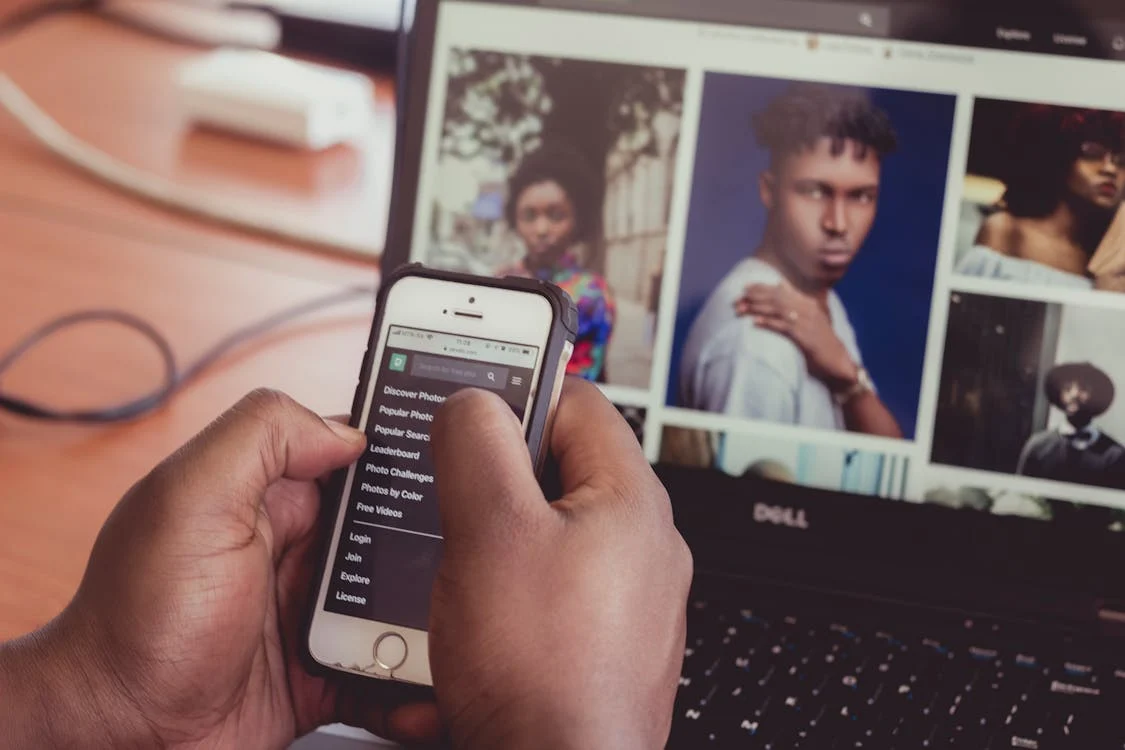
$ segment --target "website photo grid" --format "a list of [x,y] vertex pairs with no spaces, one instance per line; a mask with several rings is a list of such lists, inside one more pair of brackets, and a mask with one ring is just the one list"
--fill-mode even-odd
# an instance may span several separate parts
[[675,23],[649,19],[538,12],[518,21],[526,31],[515,48],[486,16],[519,13],[519,9],[476,10],[459,23],[454,2],[439,27],[411,258],[440,268],[490,275],[521,275],[555,282],[572,296],[581,322],[569,373],[597,382],[628,420],[651,460],[838,491],[1051,520],[1076,502],[1113,509],[1125,478],[1125,348],[1105,345],[1125,336],[1125,89],[1108,90],[1113,62],[1052,59],[1049,78],[1035,78],[1036,55],[978,49],[930,54],[922,43]]

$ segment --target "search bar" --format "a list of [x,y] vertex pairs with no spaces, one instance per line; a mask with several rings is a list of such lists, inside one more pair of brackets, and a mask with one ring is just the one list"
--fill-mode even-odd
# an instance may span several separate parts
[[551,7],[653,16],[691,21],[758,26],[801,31],[865,36],[888,37],[891,31],[890,7],[878,3],[840,2],[833,0],[700,0],[691,3],[680,0],[539,0],[541,5]]
[[499,390],[506,390],[510,369],[501,366],[454,361],[415,353],[412,357],[411,376],[444,381],[471,387],[478,387]]

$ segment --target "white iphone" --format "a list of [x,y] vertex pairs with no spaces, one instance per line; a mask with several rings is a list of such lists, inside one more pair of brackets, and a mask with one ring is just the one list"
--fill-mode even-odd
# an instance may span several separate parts
[[325,526],[329,534],[308,622],[306,657],[317,667],[409,685],[431,687],[427,632],[431,588],[441,556],[442,541],[429,441],[435,412],[449,395],[467,386],[491,390],[507,402],[523,423],[536,467],[541,467],[576,328],[576,311],[568,296],[552,284],[524,279],[488,279],[434,271],[412,264],[385,280],[353,409],[352,424],[367,433],[369,444],[364,456],[333,484],[335,506]]

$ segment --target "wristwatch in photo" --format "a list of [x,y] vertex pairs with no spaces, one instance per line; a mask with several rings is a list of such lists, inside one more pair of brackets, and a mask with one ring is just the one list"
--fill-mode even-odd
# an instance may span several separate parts
[[835,393],[834,398],[839,406],[844,406],[855,398],[866,393],[874,392],[874,384],[866,368],[858,364],[856,372],[856,379],[854,383],[845,390]]

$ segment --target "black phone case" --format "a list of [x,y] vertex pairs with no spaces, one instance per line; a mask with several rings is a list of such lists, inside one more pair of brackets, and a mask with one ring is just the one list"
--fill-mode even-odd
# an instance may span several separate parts
[[[475,286],[519,290],[542,296],[550,302],[554,314],[552,327],[547,340],[535,401],[532,405],[527,434],[529,451],[537,467],[541,466],[549,448],[550,404],[560,373],[559,362],[568,343],[574,345],[578,326],[577,308],[567,293],[555,285],[544,281],[515,277],[483,277],[428,268],[418,262],[403,265],[384,277],[377,298],[376,311],[355,392],[349,424],[358,428],[369,382],[375,369],[372,359],[382,327],[386,300],[394,284],[406,277],[421,277],[468,284]],[[433,688],[374,677],[362,676],[323,666],[312,657],[309,647],[309,638],[321,580],[328,564],[329,541],[343,495],[348,468],[335,473],[322,490],[322,503],[318,533],[318,563],[311,584],[301,636],[300,652],[307,671],[357,685],[391,705],[433,699]]]

